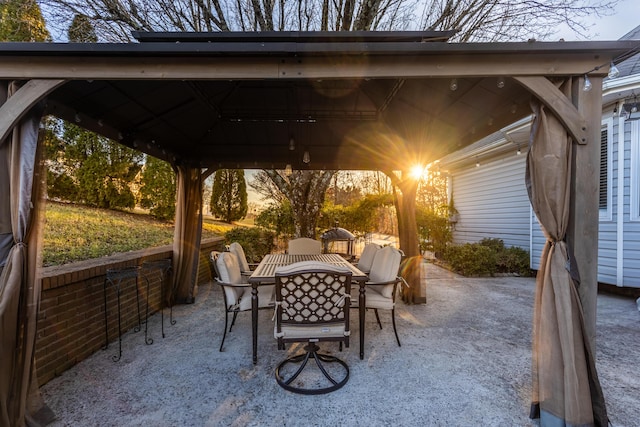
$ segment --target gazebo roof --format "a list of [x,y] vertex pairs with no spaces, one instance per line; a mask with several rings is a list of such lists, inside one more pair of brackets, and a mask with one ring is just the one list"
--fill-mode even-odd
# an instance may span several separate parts
[[[604,76],[611,60],[632,50],[638,41],[594,42],[446,43],[453,32],[419,32],[134,33],[140,43],[116,44],[0,43],[0,74],[3,79],[67,79],[48,95],[47,112],[162,159],[192,166],[223,168],[284,168],[287,163],[296,168],[323,169],[396,169],[410,161],[425,163],[451,153],[529,114],[530,92],[519,79],[531,77]],[[303,152],[309,152],[310,163],[303,163]]]

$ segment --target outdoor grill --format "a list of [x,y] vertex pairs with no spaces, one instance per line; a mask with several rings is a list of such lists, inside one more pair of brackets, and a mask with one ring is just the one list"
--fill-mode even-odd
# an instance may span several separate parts
[[337,253],[348,259],[355,258],[354,247],[355,236],[346,229],[338,227],[338,224],[336,220],[336,226],[333,228],[326,231],[321,235],[321,239],[323,247],[323,253]]

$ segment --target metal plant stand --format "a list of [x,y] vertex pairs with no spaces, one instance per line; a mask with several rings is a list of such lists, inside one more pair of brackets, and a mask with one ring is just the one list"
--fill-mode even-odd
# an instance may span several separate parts
[[[103,286],[105,322],[105,345],[102,350],[107,350],[109,344],[108,331],[107,298],[107,286],[110,285],[114,288],[117,298],[118,330],[118,337],[119,347],[117,355],[112,356],[113,361],[119,361],[122,355],[121,306],[120,295],[121,297],[121,285],[124,280],[129,279],[135,279],[136,285],[136,303],[138,310],[138,324],[133,330],[137,332],[140,331],[142,322],[140,315],[139,300],[138,283],[140,266],[132,266],[115,269],[108,269]],[[146,335],[145,340],[146,343]]]
[[[172,269],[172,264],[170,259],[160,259],[162,260],[146,261],[142,262],[142,270],[148,286],[150,281],[149,282],[148,275],[154,271],[159,271],[160,275],[161,301],[160,309],[161,317],[161,327],[162,337],[165,338],[164,327],[163,306],[161,305],[165,303],[165,281]],[[170,303],[170,324],[175,325],[176,321],[174,320],[172,315],[173,309],[173,303]],[[148,313],[148,290],[147,292],[147,315]]]

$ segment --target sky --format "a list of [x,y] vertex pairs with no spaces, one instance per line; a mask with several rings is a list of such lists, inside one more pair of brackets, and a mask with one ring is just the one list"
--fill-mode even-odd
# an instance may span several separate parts
[[[594,25],[591,32],[597,35],[589,40],[617,40],[636,27],[640,25],[640,0],[620,0],[616,9],[613,15],[602,17],[594,17],[591,19],[586,19],[585,22],[590,25]],[[572,41],[579,40],[573,33],[567,30],[563,30],[557,35],[558,39],[563,38],[567,41]]]

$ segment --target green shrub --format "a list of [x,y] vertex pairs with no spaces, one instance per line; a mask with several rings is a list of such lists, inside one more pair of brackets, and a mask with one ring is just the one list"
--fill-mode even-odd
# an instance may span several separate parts
[[500,239],[494,239],[488,238],[475,243],[448,247],[444,254],[444,261],[448,263],[452,269],[461,274],[467,276],[482,276],[493,275],[496,273],[514,273],[523,276],[528,276],[532,274],[529,265],[529,252],[519,247],[505,247],[504,242]]
[[505,248],[504,242],[502,239],[492,238],[484,238],[478,242],[479,245],[491,248],[493,250],[496,252],[500,252],[504,250]]
[[225,233],[225,243],[229,244],[233,242],[237,242],[241,244],[245,253],[248,263],[257,263],[267,254],[272,252],[275,247],[274,238],[275,240],[275,233],[266,229],[257,227],[250,228],[246,227],[238,227],[232,229]]
[[465,276],[481,276],[492,275],[496,272],[497,264],[497,257],[496,252],[489,247],[478,244],[468,244],[448,247],[445,252],[445,259],[455,271]]
[[449,222],[447,217],[443,217],[435,212],[421,207],[417,207],[416,212],[416,219],[420,241],[420,248],[422,251],[427,250],[433,251],[439,257],[446,249],[449,244],[452,240],[452,234]]
[[279,237],[289,237],[294,235],[295,229],[293,218],[293,211],[289,202],[285,201],[281,204],[272,203],[261,211],[255,219],[255,224],[266,229],[271,230]]
[[498,253],[497,267],[498,272],[507,273],[515,273],[521,276],[530,276],[531,274],[529,252],[519,247],[509,247]]

